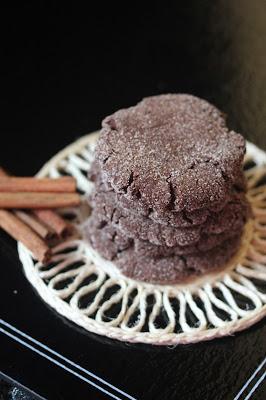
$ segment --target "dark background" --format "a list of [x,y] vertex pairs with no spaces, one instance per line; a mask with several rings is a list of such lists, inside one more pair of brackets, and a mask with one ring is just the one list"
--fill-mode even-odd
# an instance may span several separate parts
[[[0,120],[1,143],[0,148],[1,165],[18,175],[32,175],[56,152],[84,134],[99,129],[102,118],[117,109],[134,104],[145,96],[169,92],[188,92],[207,98],[227,113],[230,126],[266,151],[266,3],[262,1],[239,0],[207,1],[193,1],[145,2],[125,2],[121,5],[110,2],[87,2],[87,8],[82,8],[77,1],[70,6],[62,2],[39,1],[22,3],[17,7],[10,3],[1,9],[1,88],[0,93],[2,116]],[[265,339],[266,327],[263,322],[244,333],[215,342],[172,349],[154,349],[143,346],[126,346],[103,340],[79,330],[58,317],[41,302],[24,278],[16,254],[14,243],[1,234],[1,269],[0,316],[67,355],[69,350],[67,343],[73,340],[76,347],[70,351],[73,358],[78,357],[84,365],[140,399],[232,399],[265,355],[266,343]],[[42,376],[48,373],[49,366],[40,361],[33,360],[24,368],[26,355],[0,339],[0,369],[47,398],[82,398],[80,389],[62,373],[54,390],[51,382],[43,382]],[[254,394],[253,399],[263,399],[266,394],[265,383]],[[7,290],[11,283],[19,289],[19,301]],[[30,315],[24,311],[32,306]],[[88,398],[101,399],[98,394]],[[28,373],[34,366],[35,374]]]

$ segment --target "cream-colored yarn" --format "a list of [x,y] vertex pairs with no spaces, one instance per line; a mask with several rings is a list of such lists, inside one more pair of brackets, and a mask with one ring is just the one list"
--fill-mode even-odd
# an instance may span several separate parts
[[[246,224],[241,246],[237,254],[222,271],[206,275],[182,285],[158,285],[132,280],[122,275],[113,263],[102,259],[80,236],[71,238],[53,248],[53,258],[47,266],[34,261],[30,253],[22,244],[18,243],[19,255],[27,277],[44,301],[62,315],[91,332],[124,341],[148,343],[158,345],[172,345],[197,342],[231,334],[244,329],[261,319],[266,313],[266,184],[260,184],[262,178],[266,176],[266,153],[248,142],[245,163],[255,163],[245,172],[248,179],[248,197],[253,209],[255,219]],[[97,133],[88,135],[63,150],[54,157],[43,167],[38,176],[59,177],[64,171],[77,179],[78,188],[86,195],[94,186],[87,178],[86,173],[90,167],[97,138]],[[72,216],[79,231],[89,212],[85,201],[80,208],[61,211],[66,218]],[[264,285],[264,291],[260,288]]]

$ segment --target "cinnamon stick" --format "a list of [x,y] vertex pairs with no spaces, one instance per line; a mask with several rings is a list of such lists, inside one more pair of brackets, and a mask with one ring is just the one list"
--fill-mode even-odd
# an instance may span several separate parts
[[35,231],[42,239],[46,240],[50,239],[54,236],[52,231],[51,231],[44,225],[37,220],[31,213],[23,211],[17,210],[15,210],[14,213],[17,217]]
[[33,210],[34,214],[38,217],[38,219],[54,231],[57,235],[61,237],[65,237],[71,230],[70,226],[63,218],[53,211],[48,209],[37,209]]
[[8,209],[17,208],[31,209],[42,208],[55,208],[76,206],[80,204],[80,198],[78,194],[74,193],[43,193],[21,192],[16,193],[4,192],[0,192],[0,208],[4,208]]
[[0,210],[0,227],[4,230],[11,236],[18,241],[21,241],[32,253],[36,259],[43,263],[47,261],[51,255],[51,251],[44,241],[28,226],[24,223],[12,213],[6,210]]
[[[37,225],[33,226],[33,224],[29,224],[41,237],[45,238],[46,232],[43,230],[47,230],[47,227],[53,230],[48,234],[56,233],[60,237],[65,237],[70,231],[70,225],[60,216],[55,212],[51,210],[45,209],[34,209],[33,212],[39,220],[46,225],[44,227],[40,222],[40,226],[38,229]],[[0,167],[0,177],[4,176],[8,176],[8,174],[4,169]],[[29,214],[24,211],[20,211],[20,216],[24,216],[24,223],[25,221],[25,217]]]
[[44,178],[22,177],[13,177],[5,176],[0,174],[0,192],[45,192],[68,193],[74,193],[76,190],[76,180],[72,177],[63,177],[54,179],[50,178]]

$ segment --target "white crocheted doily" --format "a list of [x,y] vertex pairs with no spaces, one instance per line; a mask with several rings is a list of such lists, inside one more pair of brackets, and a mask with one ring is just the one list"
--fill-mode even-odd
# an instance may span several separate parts
[[[26,276],[42,298],[47,303],[59,313],[87,330],[95,333],[124,341],[166,345],[197,342],[231,334],[244,329],[261,319],[266,313],[266,156],[264,152],[248,142],[245,168],[248,181],[248,197],[253,209],[255,219],[247,223],[239,252],[222,271],[204,276],[183,285],[157,285],[133,280],[121,275],[113,264],[104,260],[88,246],[81,236],[71,238],[53,248],[52,262],[46,265],[36,262],[30,253],[22,244],[18,243],[19,254]],[[87,178],[87,172],[90,167],[98,133],[85,136],[56,155],[39,172],[38,177],[48,176],[53,177],[68,174],[76,178],[78,187],[82,193],[87,194],[94,186]],[[62,211],[65,218],[70,218],[76,225],[79,231],[89,212],[85,200],[81,207]]]

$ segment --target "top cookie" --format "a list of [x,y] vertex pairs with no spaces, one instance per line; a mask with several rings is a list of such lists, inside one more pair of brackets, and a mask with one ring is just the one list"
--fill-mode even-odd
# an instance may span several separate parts
[[136,106],[121,110],[104,119],[95,154],[104,174],[115,191],[130,200],[135,200],[145,208],[160,215],[169,209],[175,213],[183,210],[190,211],[217,206],[225,202],[233,185],[237,185],[245,151],[245,142],[242,136],[227,129],[223,115],[218,109],[207,102],[194,96],[181,94],[177,95],[170,94],[145,98]]

